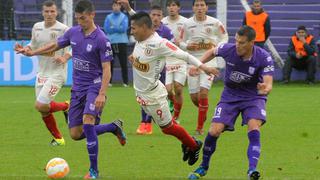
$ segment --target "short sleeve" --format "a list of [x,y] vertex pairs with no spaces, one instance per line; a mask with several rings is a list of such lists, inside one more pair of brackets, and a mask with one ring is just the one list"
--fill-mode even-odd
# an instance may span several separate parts
[[100,38],[99,45],[99,55],[102,63],[105,62],[109,62],[113,60],[113,55],[110,41],[104,36],[103,38]]
[[63,35],[59,37],[57,42],[59,47],[62,48],[63,48],[70,45],[70,41],[72,32],[70,31],[73,29],[70,29],[66,31]]
[[221,43],[223,44],[219,44],[215,52],[216,53],[215,56],[219,56],[225,58],[228,54],[228,52],[231,46],[229,45],[231,44],[225,43]]

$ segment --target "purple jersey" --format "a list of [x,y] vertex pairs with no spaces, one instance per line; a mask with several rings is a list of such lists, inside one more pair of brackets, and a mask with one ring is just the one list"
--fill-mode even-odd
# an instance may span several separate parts
[[160,37],[168,39],[169,41],[173,41],[174,37],[171,30],[165,25],[161,23],[160,27],[156,30],[156,31]]
[[237,55],[236,48],[235,44],[225,43],[227,44],[222,44],[217,48],[216,56],[220,56],[224,58],[226,62],[226,65],[224,81],[225,86],[223,92],[221,96],[221,102],[233,102],[245,100],[250,100],[259,98],[266,99],[266,95],[259,95],[257,88],[257,83],[262,82],[264,75],[269,75],[273,76],[274,69],[273,60],[269,53],[263,49],[256,46],[253,47],[253,53],[251,59],[244,61],[241,57]]
[[85,36],[80,26],[75,26],[70,29],[62,36],[58,40],[58,45],[62,48],[71,45],[72,49],[73,73],[73,83],[72,90],[77,91],[83,91],[88,89],[90,85],[96,85],[100,88],[101,84],[102,72],[102,63],[110,61],[113,59],[111,45],[104,32],[98,26],[89,36]]

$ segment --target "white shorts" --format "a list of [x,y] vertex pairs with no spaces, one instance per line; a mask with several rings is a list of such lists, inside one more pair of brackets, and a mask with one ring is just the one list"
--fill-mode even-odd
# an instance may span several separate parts
[[[200,87],[206,88],[206,89],[210,90],[212,85],[213,79],[214,81],[214,76],[210,76],[201,71],[200,75],[196,76],[190,76],[188,72],[188,84],[189,94],[194,94],[199,92],[200,91]],[[189,69],[188,70],[189,72]]]
[[179,83],[184,86],[187,76],[187,65],[185,64],[179,64],[175,65],[166,65],[166,79],[165,84],[168,85],[173,83],[174,81]]
[[153,90],[149,92],[139,93],[138,91],[136,94],[137,101],[148,115],[151,115],[155,123],[159,125],[161,127],[168,125],[172,121],[172,117],[169,108],[167,98],[167,92],[165,86],[161,83],[159,82],[157,87]]
[[62,87],[65,81],[64,79],[54,78],[50,78],[37,76],[36,79],[35,88],[36,98],[38,102],[45,104],[49,104],[55,97],[58,93]]

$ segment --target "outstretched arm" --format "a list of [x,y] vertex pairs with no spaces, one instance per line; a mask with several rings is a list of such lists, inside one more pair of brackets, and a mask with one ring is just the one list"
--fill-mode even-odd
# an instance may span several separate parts
[[97,110],[101,110],[103,107],[106,101],[106,93],[109,81],[110,81],[111,76],[111,72],[110,67],[111,67],[110,62],[104,62],[103,64],[102,62],[102,66],[103,72],[102,77],[101,88],[100,88],[98,96],[96,98],[95,102],[95,106]]
[[215,59],[216,49],[215,47],[212,48],[206,51],[202,57],[200,59],[201,62],[204,63],[205,63],[213,59],[214,57]]

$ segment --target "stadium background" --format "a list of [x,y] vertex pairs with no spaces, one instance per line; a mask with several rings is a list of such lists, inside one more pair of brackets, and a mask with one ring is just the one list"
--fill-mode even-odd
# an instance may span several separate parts
[[[41,5],[44,0],[1,0],[1,17],[0,26],[1,30],[0,53],[0,85],[33,85],[37,64],[37,57],[30,58],[15,54],[12,49],[16,40],[25,40],[26,44],[30,38],[31,33],[31,29],[34,23],[42,20],[41,11]],[[315,35],[315,39],[319,39],[320,29],[320,0],[264,0],[263,7],[270,16],[272,29],[270,39],[276,49],[283,60],[285,60],[287,47],[291,36],[295,31],[297,26],[301,25],[305,25],[311,34]],[[208,14],[215,17],[217,16],[217,6],[221,4],[225,4],[226,8],[220,6],[220,18],[222,22],[226,21],[227,30],[229,34],[229,41],[234,43],[234,35],[236,31],[242,23],[242,19],[244,15],[245,9],[242,3],[249,3],[252,1],[240,0],[209,0],[209,10]],[[56,0],[60,10],[59,20],[70,25],[77,23],[75,22],[72,23],[73,17],[72,10],[76,1],[68,0]],[[96,8],[96,16],[95,20],[98,25],[102,26],[106,15],[112,11],[111,8],[112,1],[98,0],[93,0]],[[192,16],[192,0],[182,0],[181,14],[186,17]],[[149,0],[136,0],[131,2],[136,10],[143,10],[148,11],[149,7]],[[305,76],[305,72],[297,71],[293,71],[292,80],[304,80]],[[116,61],[115,75],[112,81],[116,82],[121,80],[119,63]],[[280,81],[282,77],[281,68],[277,66],[275,79]],[[69,66],[69,72],[67,85],[71,85],[70,73],[71,75],[71,66]],[[129,75],[131,81],[132,79],[131,66],[129,62]],[[317,80],[320,80],[320,74],[317,72]],[[133,46],[133,42],[129,49],[130,52]]]

